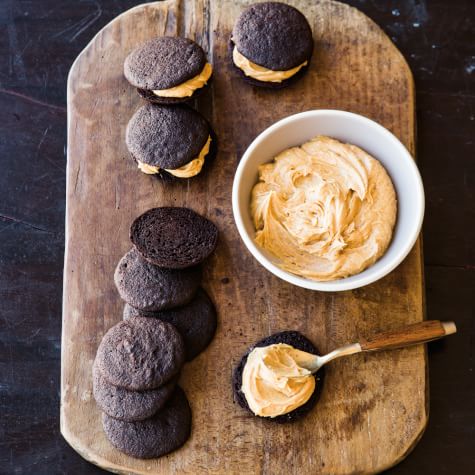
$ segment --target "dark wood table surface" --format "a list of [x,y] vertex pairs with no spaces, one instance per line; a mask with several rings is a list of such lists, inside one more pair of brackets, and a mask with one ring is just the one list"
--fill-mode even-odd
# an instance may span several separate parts
[[[0,474],[91,474],[105,472],[85,461],[69,447],[60,434],[59,427],[62,276],[63,268],[66,152],[66,78],[72,62],[96,32],[119,13],[141,2],[126,0],[0,0]],[[391,470],[390,474],[475,474],[474,304],[475,282],[474,236],[475,232],[474,185],[475,173],[475,0],[352,0],[347,2],[359,8],[382,27],[404,54],[415,76],[417,95],[418,161],[425,185],[427,202],[424,235],[427,318],[457,321],[458,335],[430,344],[430,420],[425,435],[407,459]]]

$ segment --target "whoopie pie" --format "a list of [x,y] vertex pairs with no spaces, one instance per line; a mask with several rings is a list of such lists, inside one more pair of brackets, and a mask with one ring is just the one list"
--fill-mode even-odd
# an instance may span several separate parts
[[142,172],[148,174],[156,174],[161,177],[191,178],[199,174],[202,170],[205,164],[210,162],[216,153],[216,137],[209,124],[203,116],[193,109],[184,105],[178,106],[168,106],[156,105],[148,103],[139,108],[130,120],[126,129],[126,144],[130,153]]
[[138,89],[139,94],[149,101],[164,104],[171,104],[184,102],[193,98],[204,89],[212,76],[212,65],[208,63],[203,49],[196,43],[188,38],[163,36],[151,39],[133,50],[127,57],[124,64],[124,74],[127,80]]
[[308,67],[313,50],[313,40],[311,27],[303,14],[292,6],[277,2],[266,2],[251,5],[242,12],[234,26],[231,39],[232,55],[233,64],[241,76],[254,85],[272,88],[281,88],[286,86],[294,79],[302,75]]

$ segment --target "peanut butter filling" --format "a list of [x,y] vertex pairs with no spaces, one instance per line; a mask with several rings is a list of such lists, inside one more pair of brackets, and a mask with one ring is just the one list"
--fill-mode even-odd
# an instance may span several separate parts
[[251,77],[257,80],[267,82],[281,82],[293,76],[302,68],[308,64],[308,60],[299,65],[289,70],[278,71],[269,69],[252,62],[244,56],[234,46],[233,53],[233,61],[236,66],[243,71],[246,76]]
[[185,97],[189,97],[198,89],[204,86],[207,82],[211,76],[212,72],[212,67],[210,63],[206,63],[202,71],[196,76],[188,80],[183,83],[168,89],[155,90],[151,91],[156,95],[162,97],[181,98]]
[[[182,178],[189,178],[199,174],[204,164],[205,158],[209,152],[211,141],[211,136],[209,136],[207,141],[201,151],[198,157],[194,159],[186,164],[176,169],[164,169],[169,173],[177,177]],[[157,174],[161,168],[155,166],[147,164],[138,160],[137,159],[138,167],[143,173],[148,174]]]

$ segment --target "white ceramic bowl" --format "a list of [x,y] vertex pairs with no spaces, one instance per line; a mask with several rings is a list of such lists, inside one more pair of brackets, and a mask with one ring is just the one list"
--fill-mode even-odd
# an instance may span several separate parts
[[[370,284],[385,276],[403,261],[417,240],[422,224],[424,212],[424,192],[421,177],[413,159],[408,151],[394,135],[376,122],[357,114],[336,110],[315,110],[292,115],[277,122],[258,135],[248,148],[241,159],[234,178],[232,200],[234,218],[240,235],[249,251],[266,269],[282,279],[295,285],[309,289],[324,291],[340,291],[353,289]],[[317,135],[325,135],[359,146],[381,162],[389,174],[396,189],[398,204],[398,212],[396,225],[391,243],[385,254],[374,264],[362,272],[347,278],[332,281],[318,282],[285,271],[276,265],[277,259],[257,245],[254,240],[255,231],[250,212],[251,191],[258,179],[258,166],[271,160],[280,152],[290,147],[300,145]]]

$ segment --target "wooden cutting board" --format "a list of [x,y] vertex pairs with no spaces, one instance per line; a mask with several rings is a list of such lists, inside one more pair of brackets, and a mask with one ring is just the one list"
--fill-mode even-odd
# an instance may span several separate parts
[[[315,36],[315,50],[311,68],[301,81],[281,91],[254,89],[235,75],[229,59],[228,43],[232,26],[247,1],[173,0],[138,6],[121,15],[100,31],[75,61],[68,79],[68,151],[66,236],[62,352],[61,432],[83,458],[117,473],[307,474],[354,474],[379,472],[403,459],[422,435],[428,418],[428,388],[426,356],[423,346],[378,354],[358,355],[330,363],[321,401],[307,418],[292,425],[278,425],[251,417],[233,402],[230,373],[249,344],[274,332],[292,328],[303,332],[324,352],[369,334],[423,320],[423,275],[420,240],[402,265],[380,282],[351,292],[321,293],[290,286],[260,267],[246,250],[237,233],[231,212],[231,188],[235,169],[245,149],[258,133],[282,117],[308,109],[325,108],[343,109],[366,115],[387,127],[414,153],[414,88],[411,73],[403,57],[378,26],[354,8],[332,1],[292,1],[308,18]],[[182,449],[160,459],[143,461],[124,456],[110,445],[102,432],[100,414],[92,396],[91,367],[101,336],[121,318],[123,305],[113,285],[113,271],[119,259],[131,246],[127,234],[131,221],[148,208],[165,205],[188,206],[212,219],[220,229],[220,244],[205,268],[204,285],[216,303],[220,321],[216,337],[208,349],[184,369],[181,380],[193,410],[193,435]],[[203,46],[215,68],[212,88],[194,104],[212,123],[219,139],[219,154],[210,171],[191,181],[167,184],[138,172],[123,143],[126,124],[142,100],[124,78],[121,70],[126,55],[146,39],[165,34],[191,37]]]

